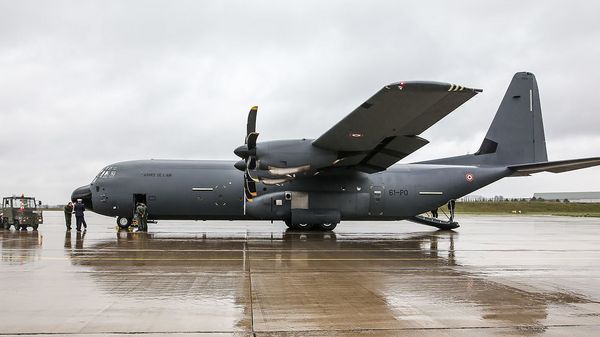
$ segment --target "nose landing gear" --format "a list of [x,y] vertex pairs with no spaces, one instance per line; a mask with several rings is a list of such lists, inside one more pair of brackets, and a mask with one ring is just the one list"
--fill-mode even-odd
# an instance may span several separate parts
[[129,229],[132,223],[132,219],[130,218],[119,216],[116,221],[119,228],[125,230]]

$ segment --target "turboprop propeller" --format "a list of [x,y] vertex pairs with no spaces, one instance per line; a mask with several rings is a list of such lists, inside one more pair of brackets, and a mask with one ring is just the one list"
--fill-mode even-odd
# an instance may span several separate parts
[[256,142],[259,134],[255,132],[256,128],[256,119],[258,107],[254,105],[250,110],[248,115],[247,128],[245,139],[245,144],[235,149],[234,153],[243,159],[234,165],[238,169],[244,171],[244,193],[243,197],[244,203],[244,215],[246,211],[246,202],[252,200],[257,195],[256,188],[256,182],[257,180],[250,175],[249,170],[252,170],[256,168]]
[[243,144],[235,149],[234,153],[242,159],[233,165],[238,169],[244,172],[244,205],[253,199],[257,192],[256,183],[260,182],[265,185],[279,185],[295,179],[298,175],[309,176],[316,175],[323,169],[333,166],[341,160],[337,152],[313,146],[310,139],[297,139],[278,141],[268,141],[257,144],[258,134],[256,130],[256,122],[258,107],[254,106],[250,110],[248,115],[246,135]]

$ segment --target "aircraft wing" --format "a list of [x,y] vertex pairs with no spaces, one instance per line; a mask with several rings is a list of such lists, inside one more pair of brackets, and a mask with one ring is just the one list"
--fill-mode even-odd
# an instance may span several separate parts
[[568,160],[554,161],[547,162],[515,165],[507,167],[513,171],[514,171],[513,176],[528,176],[531,174],[547,171],[545,172],[560,173],[600,165],[600,157],[592,157],[590,158]]
[[383,170],[425,145],[428,141],[417,136],[481,91],[454,84],[435,82],[399,82],[385,86],[374,95],[313,142],[314,146],[339,152],[339,159],[333,167],[346,166],[351,166],[368,173],[378,172]]

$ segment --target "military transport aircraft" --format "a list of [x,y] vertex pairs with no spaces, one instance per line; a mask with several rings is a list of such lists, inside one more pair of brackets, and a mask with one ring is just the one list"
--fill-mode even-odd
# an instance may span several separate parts
[[144,160],[120,162],[105,167],[90,184],[74,190],[72,200],[82,198],[88,209],[103,215],[116,217],[118,226],[125,228],[130,226],[136,201],[148,204],[148,217],[152,220],[172,219],[207,220],[282,220],[290,228],[332,230],[342,220],[408,220],[445,229],[459,227],[453,219],[441,220],[421,215],[504,177],[528,175],[544,171],[557,173],[599,165],[600,157],[548,162],[537,82],[532,73],[520,72],[515,74],[479,150],[472,154],[401,165],[391,166],[428,143],[420,134],[482,90],[448,83],[414,81],[394,83],[384,87],[317,139],[303,139],[257,142],[256,122],[257,106],[249,111],[245,143],[233,152],[243,160],[237,161],[175,160]]

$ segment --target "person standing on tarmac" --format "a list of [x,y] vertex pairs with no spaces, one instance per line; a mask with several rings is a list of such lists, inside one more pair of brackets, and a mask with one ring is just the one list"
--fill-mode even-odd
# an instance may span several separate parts
[[137,204],[136,210],[136,214],[138,218],[138,231],[142,231],[146,232],[148,230],[147,225],[147,208],[145,204],[141,202]]
[[452,222],[454,218],[455,206],[455,200],[453,199],[448,202],[448,209],[450,213],[450,217],[449,221]]
[[68,204],[64,206],[64,212],[66,225],[67,231],[70,231],[71,229],[72,218],[73,208],[73,204],[72,202],[68,202]]
[[82,201],[82,199],[77,199],[77,202],[74,207],[75,214],[76,220],[76,229],[79,233],[81,231],[81,227],[85,220],[84,219],[84,215],[85,207]]

